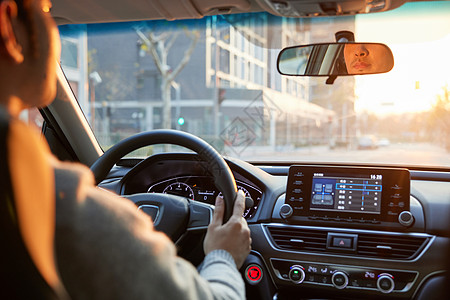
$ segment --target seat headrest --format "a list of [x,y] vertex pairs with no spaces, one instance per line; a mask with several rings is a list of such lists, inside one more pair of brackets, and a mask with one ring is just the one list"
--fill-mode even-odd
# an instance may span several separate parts
[[[54,173],[49,161],[50,153],[48,146],[40,137],[38,133],[21,121],[13,118],[12,119],[0,104],[1,141],[2,163],[2,186],[11,191],[1,191],[6,196],[1,198],[6,202],[4,206],[8,216],[12,220],[13,226],[17,227],[22,241],[27,251],[34,265],[47,284],[56,291],[61,290],[61,285],[56,267],[54,250],[55,214],[55,198]],[[22,259],[16,256],[9,259]],[[25,281],[22,288],[26,289]]]

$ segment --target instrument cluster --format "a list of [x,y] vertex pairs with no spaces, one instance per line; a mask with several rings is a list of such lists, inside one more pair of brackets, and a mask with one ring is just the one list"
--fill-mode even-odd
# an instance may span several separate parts
[[[202,176],[181,176],[158,182],[148,188],[148,193],[164,193],[176,195],[188,198],[189,199],[205,203],[214,205],[217,195],[221,195],[221,192],[216,188],[212,177]],[[244,211],[243,217],[247,219],[253,217],[256,212],[262,196],[262,192],[256,187],[236,179],[237,188],[243,191],[246,197],[252,198],[253,202],[253,206]]]

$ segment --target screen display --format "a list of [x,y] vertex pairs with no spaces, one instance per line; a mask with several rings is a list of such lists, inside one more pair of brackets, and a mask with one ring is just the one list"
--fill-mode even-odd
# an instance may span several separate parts
[[398,216],[403,211],[408,211],[410,207],[410,174],[407,169],[393,168],[350,167],[314,165],[292,165],[289,170],[285,203],[290,205],[293,209],[293,214],[290,219],[293,222],[326,221],[365,224],[378,224],[382,222],[398,222]]
[[365,178],[339,177],[329,176],[325,176],[321,173],[315,173],[312,179],[312,184],[310,206],[310,210],[320,210],[363,213],[372,214],[380,214],[381,208],[382,184],[382,175],[370,175]]

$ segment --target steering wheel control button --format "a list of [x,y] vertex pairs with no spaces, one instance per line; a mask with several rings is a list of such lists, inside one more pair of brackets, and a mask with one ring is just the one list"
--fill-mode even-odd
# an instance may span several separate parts
[[305,275],[304,268],[300,266],[296,265],[297,266],[292,266],[290,271],[289,274],[289,279],[293,282],[297,284],[299,284],[303,282],[305,278]]
[[145,205],[140,205],[138,208],[138,210],[140,210],[149,215],[152,220],[153,223],[156,223],[159,213],[159,207],[154,205],[147,205],[143,204]]
[[377,282],[377,289],[383,293],[387,293],[386,294],[391,292],[394,290],[395,284],[392,275],[385,273],[381,274],[380,274],[378,279]]
[[333,275],[331,279],[333,285],[338,289],[343,289],[347,287],[349,281],[348,276],[344,273],[340,271],[336,271]]
[[282,218],[285,219],[286,219],[292,216],[293,212],[293,208],[288,204],[283,204],[280,209],[279,213]]
[[398,217],[399,223],[404,226],[407,227],[411,226],[414,222],[414,218],[411,212],[407,211],[404,211],[400,213]]
[[245,277],[248,283],[252,285],[255,285],[259,283],[262,279],[263,275],[263,271],[261,267],[259,265],[255,264],[250,264],[246,269],[245,274],[246,276]]

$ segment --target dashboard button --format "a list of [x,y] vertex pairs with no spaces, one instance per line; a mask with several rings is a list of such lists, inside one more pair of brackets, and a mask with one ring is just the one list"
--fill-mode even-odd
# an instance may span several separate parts
[[351,285],[354,287],[359,287],[360,285],[359,281],[355,279],[356,280],[352,280],[351,283]]
[[302,197],[291,197],[289,200],[289,201],[294,202],[304,202],[304,198]]
[[290,271],[289,273],[289,277],[291,281],[297,284],[298,284],[302,283],[305,278],[305,273],[302,267],[300,266],[292,266]]
[[388,293],[392,292],[395,286],[395,284],[390,274],[387,274],[383,275],[383,274],[378,278],[377,282],[377,286],[379,290],[383,293]]
[[338,271],[333,274],[331,281],[334,286],[339,289],[344,289],[348,284],[348,276],[344,273],[340,271]]
[[347,249],[351,249],[352,248],[353,240],[354,239],[350,238],[335,236],[337,237],[333,237],[332,242],[332,246],[335,247]]
[[364,282],[364,287],[371,288],[376,288],[376,283],[377,282],[368,280]]
[[399,215],[398,219],[400,224],[406,227],[407,227],[411,226],[414,222],[414,218],[410,211],[402,211]]
[[279,211],[279,215],[283,218],[286,219],[292,216],[293,212],[293,208],[288,204],[283,204],[280,209]]
[[391,187],[391,189],[396,190],[402,190],[403,188],[397,184],[395,184],[395,185]]
[[263,272],[261,267],[260,266],[255,264],[252,264],[247,267],[245,272],[246,276],[246,279],[248,283],[254,285],[260,282],[263,276]]
[[325,284],[329,284],[330,283],[330,279],[329,278],[331,277],[325,276],[319,276],[319,280],[318,278],[317,282]]
[[315,265],[309,265],[306,270],[307,270],[308,273],[317,274],[319,273],[319,267]]

